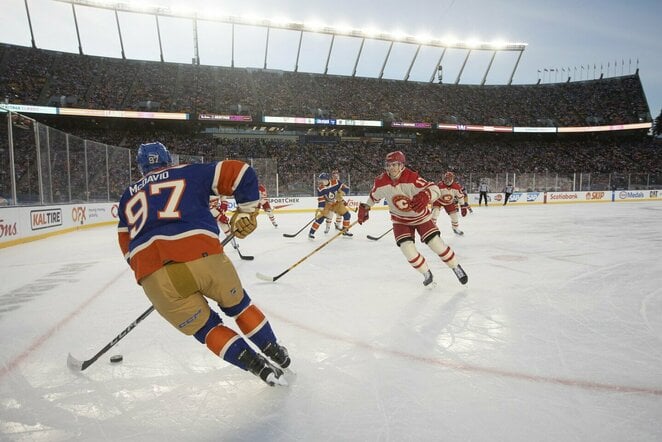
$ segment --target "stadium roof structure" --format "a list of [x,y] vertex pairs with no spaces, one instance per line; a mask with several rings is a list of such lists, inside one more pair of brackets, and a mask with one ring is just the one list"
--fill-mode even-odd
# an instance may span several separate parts
[[[164,7],[103,0],[55,0],[71,5],[78,43],[79,54],[84,55],[77,15],[77,7],[89,7],[113,11],[121,50],[122,58],[126,58],[119,13],[128,13],[152,15],[155,19],[160,58],[164,62],[163,47],[160,29],[160,17],[191,20],[193,45],[192,63],[200,64],[199,48],[198,21],[216,22],[231,26],[232,42],[231,67],[235,67],[235,25],[266,29],[264,60],[263,68],[268,69],[270,30],[281,30],[298,33],[298,46],[296,52],[296,61],[292,71],[298,73],[302,44],[305,35],[314,34],[331,36],[329,44],[323,73],[327,75],[336,37],[359,39],[360,43],[354,61],[351,76],[356,76],[366,40],[385,41],[388,47],[377,78],[382,78],[393,49],[397,45],[414,45],[416,48],[402,81],[407,81],[422,48],[442,48],[441,54],[431,68],[430,83],[434,82],[436,76],[441,83],[442,67],[447,50],[451,49],[465,51],[463,61],[453,84],[458,84],[473,51],[484,51],[491,52],[491,57],[483,74],[480,84],[484,85],[498,52],[513,52],[518,53],[507,84],[511,84],[523,53],[528,44],[516,42],[480,42],[433,38],[424,36],[401,35],[394,33],[356,29],[346,29],[318,24],[298,22],[286,22],[275,19],[251,18],[246,17],[221,15],[213,12],[201,12],[183,9],[174,10]],[[36,47],[31,23],[30,30],[33,47]],[[26,1],[25,5],[29,24],[30,15]]]

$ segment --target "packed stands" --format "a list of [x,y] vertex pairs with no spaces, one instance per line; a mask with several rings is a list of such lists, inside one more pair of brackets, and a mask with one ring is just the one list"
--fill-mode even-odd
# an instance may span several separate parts
[[[35,116],[41,123],[60,130],[50,135],[53,152],[50,162],[53,170],[65,171],[65,134],[82,141],[72,144],[71,175],[52,175],[49,199],[57,201],[113,198],[127,182],[139,176],[131,160],[139,143],[160,140],[176,154],[198,156],[211,160],[231,157],[248,160],[265,159],[272,165],[261,173],[278,176],[271,181],[281,195],[312,195],[315,174],[337,168],[352,184],[352,193],[368,192],[374,176],[381,171],[385,153],[395,149],[404,150],[411,166],[428,178],[438,180],[446,170],[455,170],[472,192],[481,177],[534,176],[539,177],[522,185],[524,189],[558,189],[558,179],[552,182],[540,176],[571,176],[577,173],[594,175],[591,186],[654,187],[662,178],[662,157],[658,143],[641,130],[608,133],[568,134],[505,134],[396,129],[389,126],[390,121],[542,127],[608,125],[648,122],[652,121],[638,75],[557,84],[484,86],[425,83],[286,72],[126,60],[86,56],[0,44],[0,96],[8,103],[66,108],[136,110],[189,113],[194,121],[168,122],[106,118]],[[264,115],[384,120],[385,128],[344,128],[344,132],[288,125],[274,132],[247,124],[226,124],[222,131],[214,131],[220,124],[194,120],[198,113],[251,115],[256,122]],[[16,124],[13,133],[17,190],[23,201],[38,202],[34,130]],[[0,127],[0,160],[8,164],[6,125]],[[0,196],[8,195],[8,169],[0,166]],[[82,139],[89,140],[88,172],[81,170],[84,145]],[[634,183],[621,177],[637,175]]]

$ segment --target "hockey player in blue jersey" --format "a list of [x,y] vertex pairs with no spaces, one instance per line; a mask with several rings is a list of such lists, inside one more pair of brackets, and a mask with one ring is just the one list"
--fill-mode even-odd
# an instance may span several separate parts
[[[279,344],[270,324],[261,310],[253,303],[244,288],[232,263],[223,252],[223,248],[219,240],[219,227],[209,208],[210,196],[233,196],[237,204],[237,210],[229,221],[232,233],[238,238],[244,238],[256,229],[259,199],[258,182],[255,171],[244,162],[231,160],[209,163],[173,166],[169,152],[160,142],[142,144],[138,150],[137,163],[144,177],[129,186],[122,195],[119,204],[118,239],[122,253],[134,272],[136,280],[161,316],[182,333],[193,336],[224,360],[259,377],[270,386],[287,385],[282,369],[290,366],[290,359],[286,349]],[[234,319],[242,335],[225,325],[218,314],[209,307],[208,300],[217,303],[223,313]],[[258,353],[249,344],[248,339],[258,348]]]
[[347,231],[350,224],[350,214],[343,200],[344,195],[343,190],[346,186],[341,182],[331,179],[328,173],[321,173],[318,178],[319,183],[317,191],[318,199],[318,207],[315,213],[315,219],[309,232],[309,239],[315,239],[315,233],[323,222],[327,219],[331,219],[335,213],[343,217],[342,226],[345,236],[351,237],[353,234]]

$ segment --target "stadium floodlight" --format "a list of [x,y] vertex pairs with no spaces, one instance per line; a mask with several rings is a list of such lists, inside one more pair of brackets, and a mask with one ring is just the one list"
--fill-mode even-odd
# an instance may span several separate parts
[[289,22],[293,21],[286,17],[276,17],[271,19],[270,20],[270,25],[273,27],[282,28],[286,26]]
[[[196,11],[189,6],[178,4],[172,7],[171,11],[174,16],[178,16],[191,17],[196,15]],[[150,5],[142,5],[142,12],[150,12]]]
[[324,28],[325,30],[325,25],[317,20],[313,19],[308,21],[304,21],[303,26],[304,26],[304,30],[311,32],[321,32]]
[[[382,41],[390,43],[378,78],[382,78],[387,63],[394,45],[408,44],[417,46],[414,61],[423,46],[443,49],[442,58],[448,48],[467,51],[467,57],[463,64],[462,70],[470,54],[475,50],[495,52],[508,51],[519,52],[509,81],[510,85],[527,44],[518,42],[488,41],[480,41],[475,39],[464,41],[451,37],[437,38],[427,35],[414,36],[398,30],[391,33],[377,30],[370,27],[364,29],[351,27],[343,24],[332,26],[313,20],[302,22],[283,21],[283,19],[271,19],[242,16],[220,16],[216,12],[192,10],[188,7],[178,7],[172,8],[125,2],[102,0],[55,0],[64,3],[71,4],[74,12],[74,20],[79,42],[79,53],[84,54],[75,14],[75,6],[83,6],[114,11],[120,40],[123,41],[117,12],[124,12],[153,15],[157,21],[162,17],[192,20],[194,28],[193,43],[194,52],[192,59],[199,64],[197,25],[198,19],[218,23],[272,29],[278,29],[299,32],[299,40],[295,64],[293,71],[298,72],[302,41],[304,32],[331,35],[331,42],[324,72],[327,73],[333,43],[337,37],[361,38],[361,48],[355,61],[353,75],[355,75],[362,49],[366,39]],[[269,31],[267,35],[264,66],[266,70],[269,47],[268,41]],[[160,34],[158,35],[162,61],[164,60]],[[232,60],[230,65],[234,68],[234,44],[233,42]],[[404,80],[408,80],[413,61]],[[434,71],[438,69],[439,62],[434,65]],[[125,57],[122,45],[122,57]],[[232,31],[234,39],[234,25]]]
[[417,41],[422,44],[426,44],[432,42],[433,42],[433,38],[428,34],[420,34],[422,35],[417,35],[416,38]]
[[466,46],[471,49],[476,49],[481,48],[484,44],[477,40],[472,38],[473,39],[469,39],[466,43]]
[[[290,30],[302,30],[310,32],[328,34],[338,36],[344,36],[382,40],[392,42],[402,42],[447,48],[466,49],[472,46],[469,42],[464,42],[454,39],[435,39],[431,37],[424,43],[418,38],[399,31],[392,33],[379,33],[375,35],[373,29],[352,29],[343,25],[334,27],[321,23],[316,20],[308,21],[303,23],[291,22],[281,22],[280,20],[260,19],[254,17],[238,16],[229,16],[215,17],[215,14],[206,14],[202,16],[188,6],[171,8],[154,6],[144,3],[131,3],[103,0],[55,0],[57,1],[70,4],[124,12],[142,13],[175,18],[203,19],[225,23],[262,27],[269,27]],[[509,42],[499,50],[514,51],[523,51],[526,47],[527,43]],[[488,41],[477,45],[475,49],[484,50],[495,50],[494,45]]]
[[364,34],[366,38],[372,39],[384,34],[381,30],[374,28],[369,28],[364,30]]
[[334,28],[330,28],[336,30],[338,34],[345,34],[345,35],[349,34],[353,32],[358,32],[355,30],[349,25],[345,23],[340,23],[334,26]]
[[505,41],[501,40],[495,40],[497,41],[493,41],[491,44],[494,50],[499,50],[504,49],[507,45],[507,43]]
[[396,41],[405,41],[407,37],[407,34],[400,30],[396,30],[389,35],[391,35],[393,40]]

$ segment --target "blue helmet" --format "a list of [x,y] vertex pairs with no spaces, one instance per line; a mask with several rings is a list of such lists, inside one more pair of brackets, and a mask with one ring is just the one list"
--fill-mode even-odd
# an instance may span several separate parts
[[328,173],[321,173],[318,178],[320,180],[325,180],[329,181],[330,179],[330,177]]
[[166,147],[161,142],[153,142],[151,143],[141,144],[138,150],[137,157],[137,164],[142,174],[144,175],[155,169],[166,167],[172,165],[172,159]]

